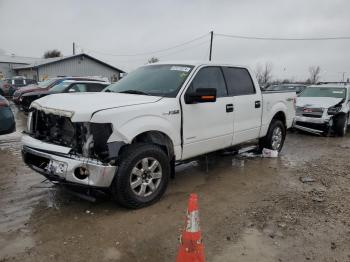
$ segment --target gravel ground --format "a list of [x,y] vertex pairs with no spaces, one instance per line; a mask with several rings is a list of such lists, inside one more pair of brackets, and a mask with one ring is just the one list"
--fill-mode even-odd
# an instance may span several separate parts
[[350,136],[342,138],[316,136],[300,133],[288,133],[284,149],[279,157],[273,159],[215,154],[209,157],[208,171],[204,161],[195,162],[177,167],[176,177],[169,185],[168,191],[160,202],[150,207],[139,210],[126,210],[107,199],[100,199],[95,204],[73,196],[61,189],[52,187],[49,183],[41,183],[44,178],[23,165],[20,153],[20,133],[25,121],[25,116],[16,110],[18,132],[0,138],[0,261],[174,261],[179,243],[178,238],[183,225],[188,195],[194,191],[199,197],[201,226],[207,261],[350,261]]

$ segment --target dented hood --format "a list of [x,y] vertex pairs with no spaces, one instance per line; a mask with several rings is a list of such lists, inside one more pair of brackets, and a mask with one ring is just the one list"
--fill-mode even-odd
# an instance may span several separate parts
[[161,99],[161,97],[153,96],[129,94],[106,92],[100,92],[98,93],[83,93],[55,94],[46,96],[33,102],[31,107],[49,113],[70,117],[73,122],[85,122],[90,120],[93,114],[97,111],[108,109],[135,105],[155,102]]
[[299,107],[318,108],[328,108],[333,106],[337,104],[342,101],[342,98],[324,97],[298,97],[296,103],[297,106]]

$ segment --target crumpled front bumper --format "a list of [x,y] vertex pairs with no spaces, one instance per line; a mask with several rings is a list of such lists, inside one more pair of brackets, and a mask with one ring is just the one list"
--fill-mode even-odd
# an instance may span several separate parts
[[[70,154],[69,153],[69,148],[58,146],[40,141],[26,135],[24,135],[22,139],[23,145],[22,152],[23,160],[29,167],[48,178],[49,180],[66,184],[95,188],[106,188],[110,187],[116,171],[117,167],[107,164],[105,164],[97,160],[80,157]],[[88,176],[84,178],[79,177],[75,174],[80,173],[75,170],[82,167],[88,171]]]
[[293,124],[293,128],[313,133],[320,134],[327,132],[328,132],[329,128],[332,124],[332,118],[317,118],[301,116],[296,116],[294,119]]

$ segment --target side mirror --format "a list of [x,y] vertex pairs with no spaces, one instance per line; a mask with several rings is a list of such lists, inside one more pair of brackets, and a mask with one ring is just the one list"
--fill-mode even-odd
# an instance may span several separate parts
[[184,99],[186,104],[202,103],[211,102],[215,102],[216,100],[216,91],[218,91],[214,88],[199,88],[192,92],[186,93]]
[[67,91],[71,93],[72,92],[76,92],[76,90],[71,88],[72,89],[70,89]]

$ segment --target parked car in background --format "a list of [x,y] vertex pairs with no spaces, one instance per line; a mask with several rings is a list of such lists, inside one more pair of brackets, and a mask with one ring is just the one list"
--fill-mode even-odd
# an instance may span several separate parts
[[85,92],[99,92],[101,91],[110,84],[109,82],[101,81],[90,79],[83,80],[66,80],[60,81],[53,85],[49,90],[45,89],[39,91],[31,92],[22,95],[20,99],[20,104],[22,109],[27,112],[32,102],[40,98],[48,95],[62,93]]
[[47,91],[54,86],[65,80],[90,80],[101,81],[105,81],[105,79],[98,77],[58,77],[50,79],[38,83],[37,85],[32,85],[20,88],[13,94],[13,100],[15,104],[20,105],[22,99],[22,95],[30,92],[39,91]]
[[4,79],[0,79],[0,95],[3,96],[4,96],[3,85],[4,85],[6,81]]
[[0,95],[4,96],[8,96],[10,87],[11,85],[11,79],[5,78],[7,79],[2,80],[0,83]]
[[11,133],[15,131],[16,127],[14,116],[9,105],[9,103],[6,99],[6,98],[0,95],[0,135]]
[[18,88],[38,83],[35,80],[26,78],[21,76],[16,76],[10,79],[5,79],[5,80],[0,87],[1,91],[2,94],[6,96],[12,96],[13,94]]
[[306,89],[307,85],[299,84],[273,84],[275,85],[271,85],[266,88],[265,91],[295,91],[297,95],[304,91]]
[[313,133],[320,134],[327,134],[332,131],[336,135],[341,136],[345,136],[349,123],[350,101],[350,96],[349,91],[350,85],[346,84],[326,84],[322,85],[309,86],[304,92],[303,91],[297,99],[296,116],[293,124],[294,128]]
[[35,85],[31,85],[19,88],[13,93],[13,97],[12,98],[14,103],[18,105],[20,104],[20,100],[22,95],[26,93],[37,91],[46,91],[50,89],[55,84],[64,80],[63,78],[54,78],[45,81],[39,82],[39,83]]
[[[166,190],[170,177],[175,171],[175,164],[211,152],[231,147],[253,140],[259,140],[260,151],[264,148],[280,151],[283,146],[287,129],[291,127],[295,114],[295,92],[262,92],[253,73],[249,69],[227,64],[180,62],[176,64],[158,63],[141,67],[119,81],[107,87],[105,92],[90,94],[59,94],[44,97],[33,102],[28,119],[28,132],[22,137],[24,162],[30,167],[52,181],[81,188],[96,189],[111,192],[114,199],[122,205],[129,208],[140,208],[154,203],[159,200]],[[62,84],[57,88],[68,91],[72,88]]]

